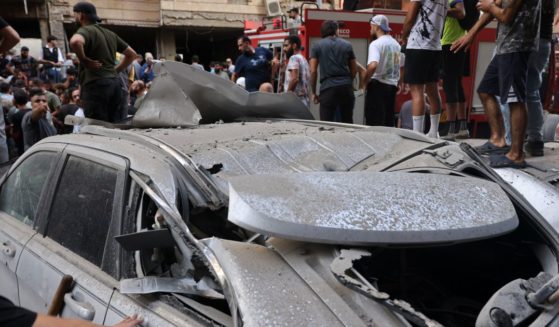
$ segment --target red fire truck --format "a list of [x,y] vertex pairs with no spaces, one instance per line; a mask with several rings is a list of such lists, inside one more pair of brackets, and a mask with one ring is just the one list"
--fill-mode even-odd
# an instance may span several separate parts
[[[320,25],[327,20],[334,20],[340,23],[339,36],[351,42],[358,62],[365,66],[368,53],[368,46],[371,40],[369,22],[372,15],[382,14],[388,17],[392,31],[392,36],[398,40],[401,36],[406,11],[386,9],[371,9],[356,11],[322,10],[302,5],[301,11],[304,17],[302,25],[293,29],[289,29],[285,16],[271,17],[266,18],[259,22],[245,22],[245,34],[250,37],[254,46],[261,46],[281,51],[283,40],[291,33],[295,33],[300,36],[304,49],[303,53],[308,58],[310,49],[314,42],[320,40]],[[480,32],[469,52],[469,76],[463,78],[463,84],[466,95],[473,135],[477,135],[477,127],[479,122],[486,122],[487,118],[484,113],[481,102],[475,91],[492,56],[496,38],[496,22],[493,22]],[[364,96],[357,96],[354,110],[354,123],[360,124],[364,122]],[[401,105],[410,98],[409,89],[404,89],[399,91],[397,98],[395,111],[399,112]],[[553,90],[554,72],[548,82],[547,90]],[[551,101],[551,91],[544,99],[547,109]],[[318,106],[312,105],[311,112],[318,119]],[[554,55],[550,62],[550,68],[555,67]],[[444,104],[444,93],[440,87],[441,94]]]

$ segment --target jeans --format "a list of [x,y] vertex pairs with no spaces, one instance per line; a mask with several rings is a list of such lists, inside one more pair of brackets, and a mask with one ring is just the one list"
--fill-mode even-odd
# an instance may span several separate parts
[[46,76],[45,76],[47,80],[53,83],[59,83],[60,81],[60,73],[57,68],[53,67],[49,68],[46,68],[45,70]]
[[[526,87],[527,98],[526,96],[527,114],[528,118],[526,134],[529,141],[543,141],[543,125],[544,121],[543,106],[541,100],[539,91],[542,83],[542,77],[543,71],[547,65],[549,59],[551,48],[551,40],[539,39],[539,50],[531,53],[528,63],[528,70]],[[511,145],[510,118],[510,110],[508,104],[503,104],[501,110],[503,115],[505,131],[505,137],[507,145]]]
[[528,118],[526,134],[529,141],[543,141],[543,126],[544,120],[543,107],[539,92],[542,82],[542,75],[544,70],[548,63],[551,49],[551,40],[539,39],[539,49],[537,52],[533,52],[529,59],[527,83],[527,100]]

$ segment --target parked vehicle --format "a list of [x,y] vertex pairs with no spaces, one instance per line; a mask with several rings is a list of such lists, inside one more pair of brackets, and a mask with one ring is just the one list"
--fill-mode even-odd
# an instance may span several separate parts
[[[490,314],[479,313],[488,301],[516,324],[555,313],[558,306],[525,307],[531,315],[523,315],[514,301],[525,301],[527,293],[535,293],[557,273],[559,241],[555,230],[513,189],[483,163],[472,148],[429,139],[410,131],[308,121],[262,121],[204,125],[192,128],[123,130],[91,126],[82,127],[82,134],[50,137],[35,145],[15,163],[0,184],[1,294],[16,303],[36,311],[46,311],[64,274],[74,279],[72,290],[64,296],[63,316],[87,319],[108,325],[136,312],[147,318],[144,326],[225,325],[383,325],[471,325],[478,319],[490,319]],[[530,280],[531,287],[510,289],[509,281]],[[508,306],[494,299],[509,298]]]
[[546,325],[557,320],[558,266],[559,243],[556,213],[546,192],[538,203],[518,190],[548,190],[534,179],[491,169],[471,146],[431,139],[408,130],[331,123],[300,119],[310,115],[293,94],[250,94],[230,82],[180,63],[166,62],[158,65],[158,76],[128,129],[85,124],[79,134],[49,137],[34,145],[12,165],[0,182],[0,294],[22,306],[39,312],[54,311],[52,303],[63,303],[61,314],[111,325],[136,312],[145,318],[143,326],[259,326],[263,325],[316,326],[501,326]]

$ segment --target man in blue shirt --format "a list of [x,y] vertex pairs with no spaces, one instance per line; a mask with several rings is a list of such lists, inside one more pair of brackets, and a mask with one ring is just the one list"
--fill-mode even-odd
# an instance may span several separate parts
[[252,48],[250,39],[245,36],[238,38],[237,42],[238,48],[242,55],[238,57],[235,66],[235,70],[231,80],[235,83],[238,77],[245,77],[246,90],[250,92],[254,92],[259,90],[260,85],[267,82],[271,82],[271,65],[270,63],[273,58],[273,54],[268,50],[262,47]]

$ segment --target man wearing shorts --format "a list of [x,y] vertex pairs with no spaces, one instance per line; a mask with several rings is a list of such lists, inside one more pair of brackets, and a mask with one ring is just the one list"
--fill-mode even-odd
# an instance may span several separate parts
[[422,133],[424,124],[425,103],[424,94],[426,93],[431,105],[431,127],[427,135],[434,138],[438,138],[438,132],[441,104],[441,99],[438,90],[439,71],[442,57],[441,44],[441,36],[447,11],[448,0],[412,0],[404,24],[402,35],[403,42],[406,47],[405,51],[406,59],[404,70],[404,82],[410,85],[410,90],[412,98],[413,124],[413,130]]
[[[478,87],[478,92],[488,118],[491,131],[490,139],[477,149],[481,154],[490,154],[490,165],[495,168],[502,167],[522,168],[526,166],[524,159],[523,145],[526,130],[527,116],[526,102],[527,98],[526,85],[529,59],[531,52],[538,50],[540,15],[533,13],[540,13],[541,0],[504,0],[497,3],[492,0],[479,0],[478,9],[484,12],[478,21],[466,35],[453,44],[452,50],[456,51],[469,48],[476,34],[494,18],[499,21],[496,45],[496,54],[489,65],[483,78]],[[496,96],[500,96],[501,104],[508,104],[510,109],[512,143],[510,148],[506,146],[504,120]]]

